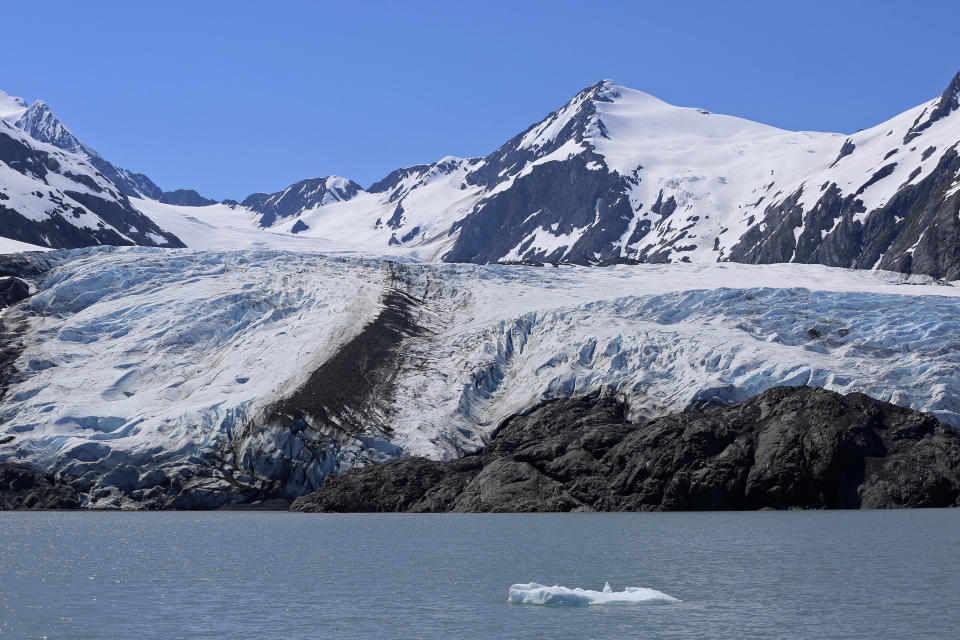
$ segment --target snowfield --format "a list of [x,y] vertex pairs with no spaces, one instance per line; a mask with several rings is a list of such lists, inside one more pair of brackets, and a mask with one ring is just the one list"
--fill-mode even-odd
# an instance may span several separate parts
[[22,242],[8,238],[0,237],[0,254],[7,254],[24,252],[29,251],[50,251],[49,248]]
[[216,506],[244,496],[297,495],[320,487],[324,475],[399,456],[454,457],[481,447],[502,420],[547,398],[598,392],[623,396],[637,419],[703,404],[738,401],[772,386],[809,384],[843,392],[856,391],[933,414],[960,427],[960,289],[926,277],[805,265],[673,264],[595,268],[456,265],[271,250],[220,251],[97,248],[41,254],[57,265],[33,285],[40,290],[21,304],[0,312],[3,325],[17,334],[4,348],[14,356],[14,373],[0,405],[0,460],[15,459],[64,473],[90,491],[90,506]]

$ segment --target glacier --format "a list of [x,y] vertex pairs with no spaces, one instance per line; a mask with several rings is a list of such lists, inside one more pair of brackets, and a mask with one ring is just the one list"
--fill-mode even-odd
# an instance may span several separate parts
[[960,288],[928,277],[807,265],[651,264],[604,267],[437,264],[387,257],[266,250],[219,251],[100,247],[18,255],[33,296],[0,312],[0,349],[7,366],[0,378],[0,460],[16,460],[60,474],[88,494],[88,507],[201,508],[280,497],[290,499],[321,487],[325,475],[405,456],[451,459],[480,449],[503,420],[546,399],[601,392],[623,399],[637,420],[695,407],[737,402],[773,386],[807,384],[842,392],[861,391],[879,399],[932,413],[948,424],[960,427]]
[[514,604],[524,604],[550,606],[630,605],[643,604],[666,604],[682,602],[679,599],[654,589],[637,587],[625,587],[624,591],[614,592],[608,582],[602,591],[597,591],[578,588],[569,588],[557,585],[550,587],[535,583],[520,583],[511,585],[508,591],[508,602]]

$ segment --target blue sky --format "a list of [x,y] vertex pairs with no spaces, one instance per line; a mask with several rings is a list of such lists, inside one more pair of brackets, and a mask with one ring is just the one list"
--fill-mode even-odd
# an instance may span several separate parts
[[194,188],[213,198],[241,198],[254,191],[275,191],[299,179],[330,174],[346,175],[366,186],[397,167],[453,156],[485,155],[593,82],[608,77],[676,104],[732,114],[786,128],[848,132],[873,125],[941,93],[960,66],[960,2],[866,2],[540,2],[275,2],[46,2],[42,13],[28,2],[3,6],[3,60],[0,64],[0,88],[30,100],[44,98],[75,133],[117,165],[149,174],[163,189]]

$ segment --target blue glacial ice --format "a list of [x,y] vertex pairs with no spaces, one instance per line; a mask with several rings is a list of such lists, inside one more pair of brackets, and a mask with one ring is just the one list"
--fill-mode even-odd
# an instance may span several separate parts
[[[4,325],[17,328],[9,387],[0,400],[0,460],[15,459],[74,478],[89,488],[92,506],[162,503],[170,486],[199,500],[179,506],[214,505],[239,484],[292,497],[320,487],[326,475],[406,454],[446,460],[481,448],[503,420],[546,399],[600,392],[623,398],[635,421],[709,404],[737,402],[777,385],[819,385],[842,393],[857,392],[932,414],[960,427],[960,287],[905,280],[900,274],[833,269],[812,265],[647,265],[589,269],[399,263],[371,258],[265,251],[175,251],[101,248],[44,254],[54,267],[32,284],[37,293],[22,304],[0,311]],[[417,329],[401,342],[384,391],[313,423],[278,420],[273,408],[383,311],[386,291],[399,287],[410,297]],[[336,426],[349,415],[363,415],[364,433],[347,433]]]

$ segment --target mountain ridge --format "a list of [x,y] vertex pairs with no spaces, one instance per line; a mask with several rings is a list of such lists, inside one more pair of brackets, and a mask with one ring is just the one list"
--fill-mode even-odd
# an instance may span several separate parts
[[[166,192],[154,183],[148,176],[117,167],[110,162],[90,146],[82,142],[55,114],[45,100],[39,99],[28,105],[22,98],[11,96],[5,92],[0,91],[0,118],[22,130],[33,139],[52,145],[65,151],[79,155],[94,166],[122,192],[129,197],[146,198],[163,201],[165,194],[168,200],[177,200],[176,194],[183,190],[172,192]],[[201,197],[204,202],[210,203],[215,202]]]
[[[788,130],[690,107],[678,107],[606,79],[594,84],[484,157],[458,161],[460,174],[444,200],[428,199],[430,210],[406,201],[404,196],[429,187],[430,180],[414,177],[443,162],[399,169],[341,202],[358,202],[331,208],[313,203],[289,210],[265,225],[274,229],[349,241],[349,236],[369,234],[371,242],[362,246],[441,247],[421,254],[452,262],[566,262],[581,263],[720,261],[763,263],[796,261],[857,268],[883,268],[950,279],[960,278],[960,262],[951,249],[960,232],[950,218],[954,193],[943,187],[956,177],[953,155],[960,131],[955,112],[960,73],[942,95],[873,128],[850,135]],[[908,140],[897,145],[878,140],[877,130],[884,127],[891,140]],[[350,219],[350,229],[333,224],[329,218]],[[389,233],[372,233],[389,222]]]
[[[367,253],[394,253],[447,262],[541,262],[598,265],[626,262],[805,262],[852,268],[876,268],[960,279],[960,241],[957,146],[960,141],[960,77],[957,73],[941,95],[872,128],[849,135],[787,130],[697,108],[675,106],[607,79],[593,84],[483,158],[448,158],[394,170],[365,189],[349,179],[332,176],[302,180],[276,193],[252,193],[239,204],[219,205],[183,190],[158,202],[191,206],[220,206],[252,219],[267,244],[282,235]],[[57,139],[58,128],[46,125],[43,135]],[[23,107],[8,100],[0,111]],[[183,211],[163,210],[171,216],[184,216]],[[158,210],[135,203],[146,213]]]

